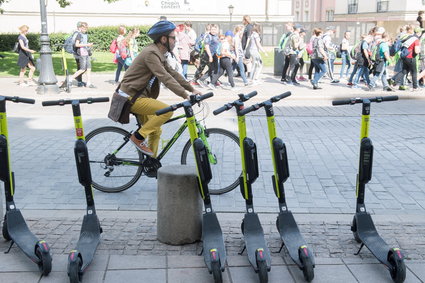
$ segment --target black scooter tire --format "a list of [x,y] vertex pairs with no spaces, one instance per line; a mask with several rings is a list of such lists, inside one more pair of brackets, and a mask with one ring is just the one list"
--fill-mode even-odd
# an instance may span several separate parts
[[223,281],[222,277],[222,273],[220,263],[219,261],[212,261],[211,264],[212,272],[214,280],[214,283],[222,283]]
[[79,257],[77,257],[76,261],[70,264],[69,267],[68,274],[70,281],[70,283],[78,283],[82,282],[82,274],[80,270],[82,265],[81,258]]
[[311,282],[314,278],[314,269],[311,257],[306,255],[300,250],[299,251],[299,258],[302,265],[302,269],[301,267],[304,277],[304,278],[307,282]]
[[395,283],[401,283],[405,281],[406,275],[406,267],[404,261],[405,260],[396,260],[394,259],[394,255],[390,255],[389,258],[389,262],[391,263],[392,267],[390,270],[390,273],[392,278]]
[[353,233],[353,236],[357,243],[362,243],[362,242],[358,234],[357,227],[357,222],[355,217],[353,217],[352,226],[351,228]]
[[264,260],[257,260],[257,264],[258,270],[259,279],[260,283],[267,283],[268,281],[268,275],[267,262]]
[[3,237],[6,241],[10,241],[11,239],[11,238],[8,232],[7,221],[7,217],[5,214],[3,223],[2,228],[2,233]]
[[43,276],[46,276],[51,272],[52,268],[52,259],[50,253],[45,253],[41,252],[40,248],[38,246],[35,251],[36,256],[38,257],[40,261],[38,264],[39,269]]

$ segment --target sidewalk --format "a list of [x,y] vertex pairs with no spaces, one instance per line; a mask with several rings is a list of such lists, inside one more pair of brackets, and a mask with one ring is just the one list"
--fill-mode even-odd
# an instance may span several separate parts
[[[369,92],[347,88],[344,84],[332,85],[324,83],[321,91],[313,91],[307,81],[300,87],[280,85],[280,78],[265,74],[261,85],[241,88],[240,92],[259,91],[251,102],[258,102],[289,90],[293,95],[276,105],[275,110],[278,132],[287,144],[291,176],[285,184],[289,208],[293,211],[301,231],[316,257],[315,282],[392,282],[389,272],[364,248],[358,256],[353,255],[360,247],[354,240],[349,226],[355,210],[355,176],[358,164],[358,139],[361,107],[357,106],[331,107],[331,100],[337,98],[400,95],[400,102],[372,104],[371,135],[375,147],[373,177],[366,190],[366,204],[382,237],[390,244],[401,248],[406,256],[407,276],[406,282],[425,282],[425,91],[385,93],[380,91]],[[73,154],[74,135],[71,106],[43,108],[40,101],[66,98],[111,97],[114,87],[109,81],[114,74],[95,74],[93,80],[98,89],[74,88],[71,93],[36,95],[34,87],[20,87],[14,84],[17,78],[0,78],[1,95],[19,96],[37,99],[34,105],[7,103],[12,162],[16,178],[16,205],[21,209],[32,231],[51,246],[53,257],[53,271],[48,277],[42,278],[35,265],[15,247],[7,254],[0,253],[0,282],[69,282],[66,273],[67,255],[77,242],[85,206],[84,194],[77,180]],[[213,282],[212,275],[208,274],[200,252],[202,243],[180,246],[169,246],[156,241],[156,180],[143,177],[136,185],[128,190],[117,194],[106,194],[95,190],[96,205],[103,230],[102,238],[93,263],[83,278],[83,282]],[[268,244],[273,256],[269,282],[303,282],[302,273],[293,263],[284,250],[278,254],[281,243],[275,224],[278,204],[270,185],[271,169],[264,112],[258,111],[246,117],[249,135],[256,141],[259,152],[260,176],[254,184],[254,204],[262,222]],[[246,255],[238,255],[243,243],[240,226],[245,206],[239,189],[220,196],[213,196],[212,201],[222,226],[229,258],[224,277],[226,282],[258,282],[258,277],[249,265]],[[214,92],[214,97],[208,100],[210,114],[206,120],[207,127],[222,127],[235,132],[237,126],[235,114],[231,110],[215,118],[210,112],[227,102],[235,100],[238,93],[220,89]],[[86,133],[98,127],[109,125],[120,126],[107,119],[108,103],[81,106]],[[163,163],[178,164],[180,159],[180,147],[188,140],[186,135]],[[161,100],[170,104],[180,102],[180,98],[165,90],[161,94]],[[174,124],[163,128],[164,140],[176,129]],[[9,244],[0,239],[0,251],[5,251]],[[134,131],[134,123],[122,127]]]

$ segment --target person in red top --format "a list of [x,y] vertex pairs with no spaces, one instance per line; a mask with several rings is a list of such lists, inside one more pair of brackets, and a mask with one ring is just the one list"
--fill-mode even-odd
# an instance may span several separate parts
[[402,84],[400,87],[401,90],[405,90],[408,88],[405,84],[406,78],[409,73],[413,74],[412,75],[413,91],[418,90],[417,70],[416,57],[420,52],[420,44],[418,36],[415,35],[414,34],[414,29],[412,25],[408,25],[406,28],[406,32],[411,35],[414,35],[411,39],[407,40],[403,45],[406,44],[408,47],[408,54],[405,58],[401,57],[403,65],[402,64],[403,80]]

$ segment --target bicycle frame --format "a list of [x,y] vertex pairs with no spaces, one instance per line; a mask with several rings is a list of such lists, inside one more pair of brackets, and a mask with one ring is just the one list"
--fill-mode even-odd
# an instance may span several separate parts
[[[194,119],[195,129],[197,133],[197,137],[199,137],[204,143],[208,152],[208,156],[210,163],[214,165],[217,164],[217,159],[215,155],[211,153],[211,148],[208,142],[207,138],[205,134],[205,127],[200,124],[196,119]],[[163,158],[188,127],[188,121],[186,120],[179,128],[161,151],[156,158],[159,162]],[[130,165],[139,166],[144,165],[140,162],[132,161],[121,159],[123,165]],[[186,118],[186,114],[183,114],[172,118],[164,123],[167,124],[183,118]],[[112,154],[117,154],[120,150],[122,148],[128,143],[129,139],[126,139],[123,144],[121,144],[119,148],[115,150]]]

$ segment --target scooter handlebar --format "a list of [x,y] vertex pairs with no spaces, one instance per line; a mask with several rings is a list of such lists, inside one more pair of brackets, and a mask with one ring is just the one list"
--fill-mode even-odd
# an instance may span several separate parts
[[247,100],[257,95],[258,94],[257,91],[253,91],[245,95],[246,99],[247,97]]
[[395,101],[399,99],[399,97],[397,96],[384,96],[386,97],[378,96],[380,97],[370,98],[353,98],[349,99],[337,100],[332,101],[332,105],[336,106],[341,105],[351,104],[351,105],[359,103],[363,103],[366,99],[370,101],[371,102],[376,102],[378,103],[388,101]]
[[285,93],[272,97],[270,100],[272,103],[277,102],[280,100],[285,98],[291,96],[291,92],[289,91],[285,92]]
[[90,98],[82,99],[77,99],[73,100],[71,99],[63,100],[65,99],[50,101],[44,101],[42,102],[42,106],[63,106],[67,104],[71,104],[75,101],[81,104],[82,103],[92,104],[93,103],[107,102],[109,101],[109,97],[104,97],[94,98],[88,97]]
[[239,113],[239,115],[243,116],[253,111],[259,110],[258,109],[262,106],[259,104],[256,104],[252,105],[246,108],[242,109]]
[[16,96],[2,96],[4,97],[6,101],[11,101],[15,103],[19,103],[34,104],[36,100],[27,98],[23,98]]
[[213,114],[216,115],[217,115],[232,108],[234,106],[230,103],[226,104],[223,106],[213,111]]

